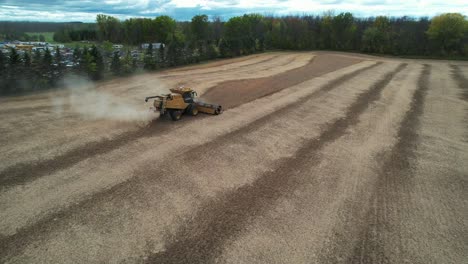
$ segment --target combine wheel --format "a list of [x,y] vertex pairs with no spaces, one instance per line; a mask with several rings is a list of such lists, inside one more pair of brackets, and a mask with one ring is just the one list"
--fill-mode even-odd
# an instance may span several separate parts
[[182,111],[180,110],[169,110],[169,114],[171,118],[173,121],[177,121],[181,118],[182,114]]
[[197,105],[191,104],[188,108],[188,113],[193,116],[199,115],[198,114],[199,112],[197,107],[195,106]]
[[215,113],[213,114],[218,115],[222,113],[222,111],[223,111],[221,106],[219,106],[215,109]]

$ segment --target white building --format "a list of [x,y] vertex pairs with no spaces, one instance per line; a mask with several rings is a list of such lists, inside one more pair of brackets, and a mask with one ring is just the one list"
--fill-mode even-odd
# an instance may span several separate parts
[[[162,43],[152,43],[152,48],[155,49],[160,49],[162,46],[164,49],[165,45]],[[149,43],[143,43],[142,45],[141,43],[141,48],[144,49],[148,49],[149,45]]]

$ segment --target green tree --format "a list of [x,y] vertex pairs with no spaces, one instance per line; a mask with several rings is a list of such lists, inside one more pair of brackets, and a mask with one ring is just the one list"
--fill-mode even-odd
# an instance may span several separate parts
[[95,80],[97,80],[101,79],[105,70],[104,65],[103,57],[98,49],[94,44],[89,52],[90,58],[87,58],[88,68],[88,73],[91,78]]
[[33,63],[40,63],[42,59],[42,56],[40,50],[36,49],[34,52],[32,60],[33,60]]
[[54,58],[55,62],[55,65],[56,63],[59,68],[62,62],[62,56],[60,52],[60,50],[58,46],[56,46]]
[[191,23],[191,30],[194,41],[198,42],[199,41],[207,40],[208,38],[208,33],[209,27],[208,16],[206,15],[197,15],[192,18]]
[[6,61],[6,57],[2,51],[0,49],[0,76],[3,76],[4,73],[6,68],[5,65]]
[[51,65],[53,60],[50,50],[47,48],[46,47],[44,55],[42,59],[43,66],[46,68],[50,68]]
[[333,18],[334,14],[331,12],[326,12],[321,19],[320,24],[319,39],[319,47],[322,49],[331,49],[333,46],[332,38],[333,26]]
[[121,68],[121,72],[126,75],[131,74],[134,70],[133,64],[133,60],[132,58],[129,49],[128,51],[127,49],[126,54],[122,61]]
[[15,48],[10,48],[9,65],[11,67],[16,67],[20,62],[20,57]]
[[158,62],[158,63],[159,66],[157,66],[162,68],[165,67],[166,58],[165,53],[165,44],[161,44],[160,49],[159,47]]
[[120,56],[118,51],[115,51],[113,55],[113,56],[110,68],[111,68],[112,73],[115,75],[120,75],[121,71],[121,65]]
[[382,53],[388,53],[392,50],[391,35],[391,28],[390,21],[387,17],[383,16],[378,16],[375,20],[372,26],[365,30],[362,39],[362,50],[364,51]]
[[101,41],[105,41],[106,40],[114,43],[118,43],[121,38],[122,32],[121,25],[120,21],[116,18],[111,16],[100,14],[98,14],[96,18],[96,22],[98,27],[98,36]]
[[92,54],[89,52],[88,52],[83,55],[83,56],[85,71],[89,78],[95,80],[99,79],[99,74],[98,70],[97,65]]
[[208,44],[207,49],[207,58],[210,59],[214,59],[218,57],[219,55],[219,51],[217,47],[213,44]]
[[[87,61],[86,59],[89,52],[90,51],[86,48],[83,48],[82,52],[79,52],[78,62],[78,74],[83,75],[87,75],[87,64],[86,66]],[[78,56],[78,53],[77,54]]]
[[219,45],[219,49],[220,55],[222,58],[230,57],[232,56],[230,47],[229,46],[227,41],[223,39],[220,39]]
[[230,48],[232,53],[236,55],[247,54],[257,51],[257,40],[263,42],[265,37],[266,27],[263,16],[256,14],[247,15],[236,17],[232,17],[229,21],[225,23],[224,28],[224,38]]
[[109,41],[104,41],[101,46],[106,56],[110,56],[112,54],[113,50],[113,44]]
[[30,52],[24,52],[23,55],[22,59],[23,63],[23,65],[26,71],[29,71],[29,69],[31,66],[31,57],[29,53]]
[[152,43],[150,43],[146,51],[144,58],[144,69],[149,70],[154,70],[156,67],[155,59],[153,53],[153,47]]
[[427,33],[431,41],[435,43],[440,50],[441,53],[454,52],[460,51],[463,47],[463,40],[465,39],[468,32],[468,22],[462,14],[456,13],[446,13],[433,18],[430,24],[429,29]]
[[82,53],[79,47],[77,46],[76,46],[73,51],[73,61],[75,64],[80,62],[80,58],[81,60]]
[[213,16],[211,23],[209,23],[209,28],[210,26],[209,33],[211,34],[210,39],[213,40],[218,43],[222,36],[223,32],[223,23],[220,16],[215,16],[214,18]]
[[245,38],[249,37],[248,30],[249,32],[248,26],[245,20],[241,17],[231,17],[225,25],[225,40],[227,41],[230,48],[233,54],[238,56],[242,54],[244,50],[244,44]]
[[10,48],[10,55],[8,61],[8,69],[6,81],[6,92],[9,93],[15,93],[19,91],[18,82],[21,78],[22,73],[20,65],[21,62],[20,57],[15,48]]
[[332,39],[334,48],[340,50],[348,50],[352,49],[353,39],[355,35],[356,30],[355,19],[351,13],[347,12],[348,13],[342,13],[332,18]]
[[[193,41],[192,45],[193,51],[191,51],[191,56],[196,62],[201,57],[202,59],[206,57],[207,58],[209,57],[207,53],[208,52],[207,47],[207,42],[209,34],[209,27],[208,16],[204,15],[197,15],[192,18],[190,25],[191,40]],[[196,54],[195,57],[192,55]]]
[[62,28],[55,32],[53,36],[53,40],[57,42],[71,42],[71,39],[69,29],[68,27],[62,27]]
[[19,88],[22,92],[27,91],[32,89],[34,85],[34,80],[33,82],[34,77],[34,73],[32,72],[31,65],[31,57],[29,53],[30,52],[24,52],[21,59],[22,59],[22,64],[20,67],[21,71],[20,76],[21,76],[21,80],[18,84],[18,90]]
[[162,43],[168,43],[172,41],[176,28],[176,21],[170,17],[168,16],[159,16],[154,19],[154,21],[155,33],[157,38],[156,40]]
[[6,65],[6,57],[2,51],[0,49],[0,94],[5,94],[8,92],[7,83],[6,68],[5,63]]

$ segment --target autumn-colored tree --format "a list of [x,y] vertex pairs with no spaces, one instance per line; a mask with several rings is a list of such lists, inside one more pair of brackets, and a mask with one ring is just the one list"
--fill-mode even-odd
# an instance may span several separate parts
[[437,16],[432,19],[427,33],[429,37],[436,45],[440,50],[440,52],[444,54],[446,53],[461,52],[463,45],[467,45],[462,40],[467,40],[468,28],[468,22],[465,17],[461,14],[457,13],[448,13]]

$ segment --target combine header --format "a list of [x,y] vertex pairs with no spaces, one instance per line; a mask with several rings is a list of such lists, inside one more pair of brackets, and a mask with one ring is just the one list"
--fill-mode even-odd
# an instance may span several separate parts
[[217,115],[222,113],[222,108],[220,105],[212,104],[201,102],[196,99],[197,94],[194,90],[185,87],[176,88],[170,89],[171,93],[154,96],[146,97],[144,102],[148,102],[149,99],[155,98],[152,109],[156,112],[160,112],[161,116],[168,114],[174,122],[179,120],[184,113],[196,116],[199,112],[204,113]]

